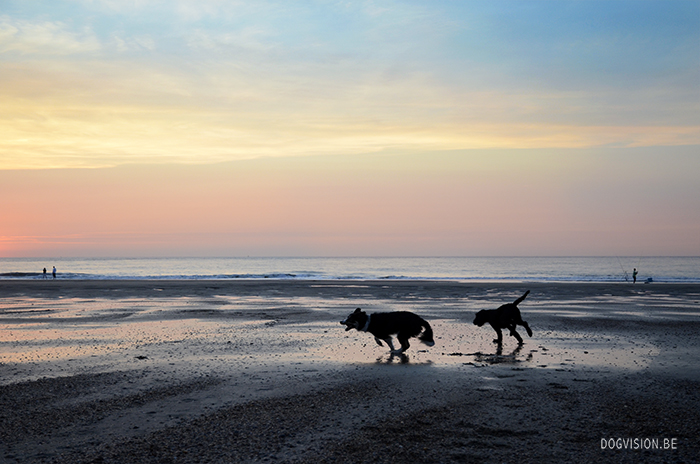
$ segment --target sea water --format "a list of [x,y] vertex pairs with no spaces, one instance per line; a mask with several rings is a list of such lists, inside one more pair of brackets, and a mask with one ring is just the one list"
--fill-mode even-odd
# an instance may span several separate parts
[[700,283],[700,257],[336,257],[298,257],[236,257],[228,258],[0,258],[0,279],[43,279],[42,269],[46,267],[48,278],[52,278],[52,267],[57,266],[57,279],[308,279],[331,280],[394,279],[476,281],[579,282],[631,282],[633,269],[638,269],[637,282]]

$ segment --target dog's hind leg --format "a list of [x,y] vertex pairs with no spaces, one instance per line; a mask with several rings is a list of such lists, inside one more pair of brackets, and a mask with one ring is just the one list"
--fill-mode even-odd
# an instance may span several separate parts
[[383,346],[382,341],[380,338],[376,337],[375,338],[376,343],[380,346]]
[[510,335],[515,337],[518,341],[519,344],[523,344],[524,343],[522,338],[519,334],[515,329],[515,324],[510,330]]
[[532,337],[532,331],[529,326],[528,323],[523,320],[519,312],[518,312],[517,316],[513,321],[513,328],[510,330],[514,331],[516,326],[516,325],[520,325],[524,327],[526,330],[528,334],[528,336]]
[[523,326],[526,330],[528,334],[528,336],[532,337],[532,331],[527,323],[522,318],[519,309],[516,308],[516,312],[512,320],[513,324],[513,329],[511,330],[515,330],[515,325],[519,325]]
[[509,331],[510,336],[516,336],[517,332],[516,333],[517,326],[517,322],[515,321],[510,321],[512,322],[508,323],[506,327]]

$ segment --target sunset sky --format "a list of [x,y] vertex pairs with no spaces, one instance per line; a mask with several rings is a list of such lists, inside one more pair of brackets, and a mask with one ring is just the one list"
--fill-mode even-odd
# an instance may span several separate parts
[[120,0],[26,1],[0,0],[0,257],[325,256],[700,255],[700,1],[689,1],[328,1]]

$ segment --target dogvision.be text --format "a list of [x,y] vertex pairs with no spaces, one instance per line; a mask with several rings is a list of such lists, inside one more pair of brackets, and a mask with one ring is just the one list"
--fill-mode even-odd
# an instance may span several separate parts
[[677,438],[665,438],[661,439],[657,438],[601,438],[601,449],[615,449],[620,450],[624,449],[639,450],[647,450],[656,449],[673,450],[677,449]]

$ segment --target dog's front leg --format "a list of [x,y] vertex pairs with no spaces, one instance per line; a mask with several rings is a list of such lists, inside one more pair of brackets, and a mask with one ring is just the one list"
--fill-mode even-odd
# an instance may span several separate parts
[[386,338],[388,339],[384,339],[384,340],[387,344],[389,347],[392,354],[399,354],[403,351],[399,350],[395,350],[393,343],[391,338]]
[[493,327],[497,334],[497,339],[493,340],[493,342],[499,344],[499,345],[502,344],[502,332],[500,328],[492,324],[492,328]]
[[376,343],[380,346],[383,346],[381,339],[380,339],[377,337],[375,337],[375,339]]

